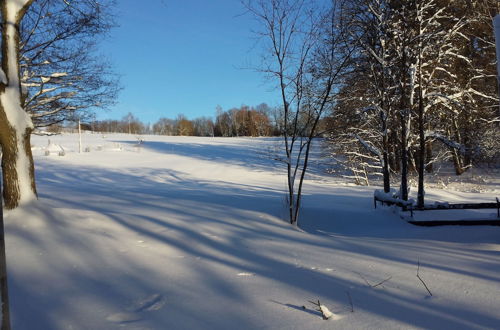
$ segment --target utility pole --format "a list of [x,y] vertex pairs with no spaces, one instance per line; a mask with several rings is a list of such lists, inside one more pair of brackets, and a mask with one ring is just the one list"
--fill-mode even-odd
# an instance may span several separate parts
[[79,141],[79,153],[82,153],[82,141],[81,124],[81,120],[79,116],[78,121],[78,125]]

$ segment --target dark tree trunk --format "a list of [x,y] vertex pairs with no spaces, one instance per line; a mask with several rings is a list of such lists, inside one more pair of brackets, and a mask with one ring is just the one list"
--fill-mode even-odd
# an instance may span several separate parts
[[388,146],[387,125],[387,117],[382,111],[381,114],[382,127],[383,141],[383,174],[384,192],[387,193],[390,191],[390,178],[389,161],[388,152],[389,144]]
[[401,96],[400,105],[400,109],[399,113],[401,128],[401,185],[400,198],[404,200],[408,200],[408,145],[407,136],[408,132],[407,123],[408,117],[410,114],[410,109],[408,108],[407,91],[407,87],[406,82],[408,71],[406,65],[406,50],[403,46],[403,52],[401,67],[401,81],[400,98]]
[[417,204],[418,207],[424,207],[424,197],[425,195],[424,186],[425,148],[424,123],[424,113],[422,96],[422,92],[420,91],[418,115],[419,142],[418,167],[418,181]]
[[[403,108],[400,112],[401,128],[401,194],[400,198],[404,200],[408,200],[408,160],[407,137],[407,115],[408,109]],[[403,98],[406,96],[402,96]]]
[[421,65],[422,61],[421,54],[419,51],[419,70],[418,74],[419,84],[419,89],[418,120],[419,142],[418,165],[417,164],[418,172],[418,181],[417,204],[418,207],[424,207],[424,198],[425,194],[424,187],[424,175],[425,153],[424,114],[423,86],[422,71],[422,67]]
[[383,155],[384,164],[383,169],[383,174],[384,188],[384,192],[388,193],[390,190],[390,176],[389,165],[388,154],[386,150],[384,150]]
[[452,152],[452,157],[456,175],[460,175],[464,173],[465,171],[460,154],[458,152],[456,149],[453,149]]
[[[31,129],[26,129],[22,143],[18,143],[15,132],[5,134],[9,136],[4,138],[4,134],[0,134],[0,143],[2,147],[2,158],[1,162],[3,181],[3,196],[6,209],[15,209],[23,199],[27,197],[22,195],[23,186],[29,185],[30,191],[36,196],[36,190],[34,168],[34,164],[31,149],[30,141],[31,133]],[[24,167],[19,166],[18,162],[19,156],[26,160],[27,164],[20,164]],[[25,179],[29,180],[29,183],[23,183]],[[29,178],[19,178],[27,175]],[[0,125],[2,130],[5,125]]]

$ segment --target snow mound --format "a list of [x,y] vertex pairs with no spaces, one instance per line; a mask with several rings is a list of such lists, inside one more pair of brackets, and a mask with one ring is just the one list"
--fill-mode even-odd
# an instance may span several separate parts
[[121,144],[119,143],[107,143],[103,145],[98,145],[96,149],[99,151],[123,151],[123,148]]
[[340,320],[342,317],[339,315],[332,312],[324,305],[320,305],[319,307],[320,311],[325,319],[332,320]]

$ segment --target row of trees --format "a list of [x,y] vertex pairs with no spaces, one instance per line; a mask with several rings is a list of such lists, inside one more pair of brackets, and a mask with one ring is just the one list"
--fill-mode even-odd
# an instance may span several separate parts
[[384,0],[351,0],[342,4],[343,23],[349,26],[349,33],[345,38],[353,49],[348,69],[343,75],[329,120],[331,131],[331,146],[334,151],[343,155],[346,164],[354,173],[365,172],[378,172],[384,177],[384,191],[389,192],[391,175],[400,173],[400,198],[408,199],[408,171],[412,169],[418,174],[418,205],[424,205],[424,170],[432,171],[432,164],[438,160],[451,159],[457,174],[461,174],[477,162],[498,161],[499,111],[495,59],[495,43],[491,19],[498,11],[498,1],[488,0],[465,1],[419,0],[400,1]]
[[236,136],[271,136],[276,135],[278,131],[272,121],[270,116],[273,111],[264,103],[254,108],[253,107],[243,106],[239,108],[234,108],[224,112],[220,106],[217,107],[216,112],[216,118],[214,126],[214,132],[215,136],[233,137]]
[[176,119],[160,118],[152,127],[152,131],[151,133],[159,135],[184,136],[214,136],[214,124],[212,119],[207,117],[201,117],[190,120],[184,115],[180,114]]
[[[272,119],[273,110],[265,104],[261,104],[256,107],[243,106],[225,111],[218,105],[216,109],[216,116],[215,123],[210,117],[200,117],[190,120],[184,115],[180,114],[174,119],[162,117],[155,123],[151,125],[143,123],[131,113],[127,115],[120,120],[110,120],[94,121],[89,124],[85,124],[85,129],[100,132],[114,132],[136,134],[151,134],[177,136],[215,136],[226,137],[249,136],[257,137],[260,136],[271,136],[279,134],[280,130],[274,123]],[[59,126],[55,125],[50,129],[57,130]]]

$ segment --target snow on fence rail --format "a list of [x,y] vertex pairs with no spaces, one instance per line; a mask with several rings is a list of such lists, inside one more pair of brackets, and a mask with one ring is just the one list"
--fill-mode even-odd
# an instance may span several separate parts
[[374,193],[374,207],[377,208],[377,202],[379,202],[383,205],[395,205],[401,207],[405,212],[412,205],[414,201],[410,199],[410,200],[406,201],[397,197],[398,195],[395,191],[391,189],[391,191],[387,193],[381,190],[375,190]]
[[375,190],[374,195],[374,206],[377,207],[377,202],[379,202],[383,205],[394,205],[401,207],[402,211],[409,211],[412,219],[414,218],[414,212],[417,211],[453,210],[478,209],[497,209],[497,219],[471,220],[442,220],[420,221],[409,220],[408,222],[415,225],[426,226],[455,225],[493,225],[500,226],[500,201],[498,197],[496,198],[496,202],[486,203],[487,202],[477,203],[455,203],[451,204],[446,202],[445,203],[439,202],[421,207],[416,207],[413,200],[405,201],[396,197],[393,191],[386,193],[379,190]]

